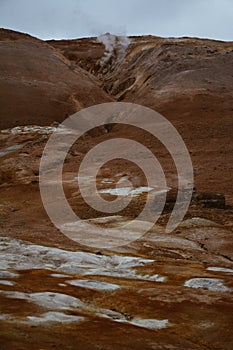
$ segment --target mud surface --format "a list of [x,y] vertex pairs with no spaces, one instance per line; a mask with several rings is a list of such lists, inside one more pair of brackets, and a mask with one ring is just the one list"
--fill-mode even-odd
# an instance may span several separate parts
[[[166,39],[149,37],[131,38],[124,57],[118,62],[117,53],[103,64],[104,46],[94,38],[80,40],[43,42],[23,34],[1,30],[0,37],[4,75],[1,80],[4,104],[2,109],[0,139],[0,260],[1,350],[47,349],[145,349],[231,350],[233,346],[232,326],[233,260],[232,121],[232,43],[193,39]],[[62,121],[68,115],[85,106],[113,100],[141,103],[162,112],[175,126],[188,145],[194,168],[195,192],[189,210],[180,225],[172,232],[166,233],[165,227],[171,213],[177,191],[177,173],[174,164],[164,148],[149,135],[135,129],[114,125],[111,130],[102,127],[85,136],[73,145],[66,158],[63,171],[63,188],[70,206],[83,220],[83,225],[92,224],[92,231],[83,230],[83,235],[90,235],[97,230],[112,228],[116,234],[120,234],[122,227],[139,214],[149,193],[167,193],[165,210],[150,231],[135,241],[110,249],[89,247],[69,239],[52,224],[43,207],[39,190],[39,164],[44,147],[50,135],[55,131],[66,133],[55,121]],[[99,212],[89,207],[82,198],[77,181],[78,168],[86,153],[101,141],[117,137],[126,137],[134,139],[148,147],[159,159],[166,175],[167,187],[163,188],[149,187],[143,174],[133,163],[118,159],[108,163],[100,169],[96,181],[99,194],[111,202],[117,196],[132,195],[132,201],[124,210],[111,216]],[[140,221],[128,234],[136,234],[147,222]],[[83,177],[82,181],[87,188],[93,179]],[[17,63],[8,69],[13,56],[18,58]],[[123,184],[130,180],[132,189]],[[37,100],[39,90],[42,99]],[[50,179],[49,186],[55,185]]]

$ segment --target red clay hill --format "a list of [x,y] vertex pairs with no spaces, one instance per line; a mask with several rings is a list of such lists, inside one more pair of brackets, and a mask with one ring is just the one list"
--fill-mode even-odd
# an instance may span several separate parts
[[0,88],[0,102],[1,106],[0,117],[0,129],[11,127],[18,125],[36,124],[41,125],[48,125],[55,121],[60,122],[71,114],[84,107],[99,103],[111,101],[112,100],[101,88],[97,79],[93,76],[78,66],[73,64],[50,45],[43,41],[28,35],[1,28],[0,33],[0,65],[1,69]]

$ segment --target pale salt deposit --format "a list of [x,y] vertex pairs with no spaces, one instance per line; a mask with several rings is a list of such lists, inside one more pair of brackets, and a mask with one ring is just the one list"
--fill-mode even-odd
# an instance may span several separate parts
[[132,323],[130,324],[140,327],[151,329],[160,329],[165,328],[167,327],[169,323],[168,319],[160,320],[152,319],[148,319],[134,318],[133,320],[128,323]]
[[123,196],[134,195],[132,196],[143,194],[141,193],[146,193],[151,191],[155,189],[154,188],[141,186],[142,187],[134,188],[130,187],[114,188],[109,188],[100,190],[97,192],[104,194],[108,194],[118,196]]
[[52,312],[47,312],[42,314],[38,316],[15,317],[11,316],[13,315],[5,314],[1,314],[0,316],[0,320],[4,320],[5,321],[20,324],[18,323],[25,324],[41,324],[50,322],[55,323],[62,323],[81,322],[85,321],[85,317],[72,315],[68,315],[64,313],[60,312],[50,311]]
[[114,291],[120,288],[121,287],[115,284],[98,281],[92,280],[71,280],[69,281],[65,281],[69,284],[74,286],[86,288],[95,290],[106,291]]
[[53,273],[52,272],[51,277],[60,278],[65,278],[70,277],[70,276],[66,274]]
[[52,134],[53,132],[66,133],[70,133],[73,131],[66,128],[62,125],[57,126],[59,127],[47,126],[30,125],[26,126],[19,126],[9,129],[5,129],[0,131],[1,133],[6,134],[15,134],[13,135],[24,134],[36,133],[43,134]]
[[43,269],[49,269],[62,274],[67,273],[72,274],[91,275],[95,275],[126,278],[133,279],[152,280],[150,281],[161,282],[165,279],[157,274],[151,276],[140,274],[135,268],[155,262],[151,259],[146,259],[128,256],[113,255],[111,256],[102,255],[100,256],[92,253],[67,251],[58,248],[46,247],[15,239],[7,238],[0,238],[0,269],[8,272],[12,270]]
[[187,281],[186,281],[184,285],[187,287],[201,289],[206,289],[210,291],[219,292],[230,292],[231,290],[231,289],[224,285],[223,281],[219,279],[211,278],[194,278]]
[[85,320],[85,318],[80,316],[68,315],[64,313],[60,312],[48,312],[38,316],[27,316],[27,320],[33,323],[45,323],[49,322],[62,323],[81,322]]
[[13,286],[15,283],[11,281],[5,280],[0,280],[0,284],[2,285]]
[[220,272],[229,273],[233,273],[233,269],[220,267],[208,267],[207,270],[211,271]]
[[5,296],[9,298],[26,300],[32,302],[37,305],[41,306],[48,309],[57,310],[68,310],[74,308],[84,308],[85,304],[78,299],[74,297],[65,294],[59,293],[49,292],[27,293],[11,291],[1,291],[0,293]]
[[[19,276],[19,274],[14,272],[3,270],[1,270],[0,273],[0,278],[14,278]],[[1,266],[4,265],[3,261]]]

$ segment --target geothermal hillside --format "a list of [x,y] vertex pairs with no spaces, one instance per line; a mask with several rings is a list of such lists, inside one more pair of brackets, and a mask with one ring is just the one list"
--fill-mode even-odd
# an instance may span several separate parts
[[[232,185],[233,165],[232,161],[233,147],[233,43],[194,38],[118,37],[107,33],[99,37],[73,40],[43,41],[25,34],[0,28],[0,103],[0,260],[1,350],[24,349],[101,349],[112,350],[116,349],[231,350],[233,346],[232,326],[233,258],[233,192]],[[69,131],[58,125],[68,116],[87,107],[106,102],[133,102],[157,110],[174,125],[187,145],[193,163],[195,188],[188,212],[175,231],[167,233],[165,229],[176,200],[178,177],[175,165],[167,151],[152,135],[136,128],[115,124],[108,130],[105,125],[90,131],[72,146],[66,157],[63,169],[63,187],[68,203],[83,222],[70,222],[70,227],[78,228],[83,236],[87,237],[97,230],[113,229],[116,235],[121,235],[122,227],[138,216],[144,205],[149,191],[143,172],[130,161],[116,159],[101,168],[96,179],[82,178],[87,189],[92,181],[96,181],[98,192],[110,202],[118,195],[131,192],[132,200],[126,208],[115,214],[106,214],[90,207],[83,199],[77,181],[78,168],[88,151],[101,142],[114,138],[126,137],[142,143],[158,157],[166,176],[167,187],[153,190],[167,193],[164,209],[157,222],[145,235],[126,245],[114,247],[90,247],[69,239],[52,224],[43,206],[39,189],[39,167],[42,154],[47,141],[53,132],[59,132],[62,140]],[[148,222],[143,221],[130,227],[129,235],[139,232]],[[48,179],[47,187],[52,188],[56,180]],[[127,190],[128,180],[132,183],[133,189]],[[56,152],[51,163],[56,166]],[[151,213],[156,204],[151,201]],[[50,200],[60,202],[56,196]]]
[[1,83],[0,87],[1,103],[0,128],[2,129],[19,125],[37,124],[42,125],[48,125],[55,121],[60,122],[71,114],[80,109],[94,104],[111,101],[112,100],[101,88],[98,80],[78,66],[74,65],[56,50],[45,42],[24,34],[2,29],[0,33],[1,67]]

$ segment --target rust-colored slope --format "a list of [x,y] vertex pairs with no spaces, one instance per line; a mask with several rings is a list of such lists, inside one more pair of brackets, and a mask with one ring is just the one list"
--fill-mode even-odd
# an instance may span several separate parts
[[[98,101],[98,96],[109,99],[100,89],[96,89],[96,81],[90,82],[90,71],[101,78],[104,89],[121,101],[132,101],[148,105],[162,112],[178,129],[188,146],[193,162],[197,190],[224,192],[227,206],[223,205],[224,196],[211,193],[196,193],[184,220],[174,232],[167,234],[164,229],[174,203],[177,172],[167,152],[153,138],[139,130],[115,125],[110,133],[88,134],[73,145],[68,154],[63,169],[63,186],[67,200],[74,211],[82,220],[83,237],[89,237],[96,228],[114,228],[116,235],[135,216],[145,203],[145,193],[136,196],[124,212],[108,217],[109,213],[98,213],[90,206],[84,202],[77,184],[77,171],[79,165],[89,150],[99,143],[114,138],[129,137],[143,143],[156,155],[162,166],[169,186],[173,188],[168,194],[164,212],[155,226],[141,238],[127,245],[113,248],[109,250],[84,246],[62,234],[49,220],[42,203],[39,188],[39,162],[47,139],[55,127],[22,127],[0,131],[0,237],[1,269],[0,273],[1,335],[1,350],[20,349],[104,349],[108,350],[127,349],[164,349],[183,350],[223,349],[229,350],[233,349],[232,326],[233,257],[232,252],[233,204],[232,175],[232,125],[231,44],[189,39],[175,41],[151,37],[133,38],[124,59],[117,61],[117,49],[103,65],[104,46],[93,39],[52,42],[60,53],[42,42],[28,36],[6,31],[1,36],[7,36],[6,47],[11,42],[12,51],[16,56],[17,38],[20,45],[20,64],[9,55],[14,73],[12,80],[8,68],[5,90],[13,80],[27,102],[14,97],[12,91],[8,102],[4,98],[5,118],[13,117],[6,109],[14,108],[20,121],[38,124],[49,123],[55,119],[51,111],[55,98],[60,101],[59,112],[68,113],[64,99],[66,88],[70,97],[75,86],[75,98],[82,107]],[[130,162],[115,159],[101,168],[95,181],[98,189],[118,187],[122,179],[130,179],[134,187],[146,185],[139,169]],[[30,118],[25,120],[20,108],[31,111],[34,105],[41,111],[44,104],[30,101],[34,87],[32,77],[38,83],[43,80],[49,83],[39,85],[46,97],[45,116],[42,121],[40,114],[29,114]],[[90,86],[94,86],[94,102],[85,92],[87,81]],[[22,48],[26,46],[37,47],[41,56],[35,57],[37,50],[25,51],[23,59]],[[84,185],[88,188],[91,180],[88,176],[83,178]],[[145,225],[143,221],[134,225],[135,232]],[[202,47],[216,46],[218,52],[208,53],[209,48]],[[193,55],[185,54],[187,42]],[[213,79],[210,92],[206,78]],[[202,69],[198,69],[202,61],[209,65]],[[26,91],[26,78],[22,81],[25,76],[31,83]],[[55,195],[50,200],[60,202],[60,198]],[[56,163],[56,157],[51,157],[51,166]],[[89,71],[84,74],[79,65]],[[55,178],[47,185],[54,186]],[[70,61],[66,61],[61,54],[65,54]],[[166,62],[166,54],[173,58]],[[21,100],[21,107],[14,103]],[[42,71],[38,59],[44,67]]]
[[220,190],[226,193],[231,192],[232,173],[233,131],[233,43],[205,39],[189,38],[163,38],[150,36],[130,37],[130,43],[122,60],[117,54],[117,50],[113,51],[111,56],[103,64],[104,45],[95,38],[73,40],[50,41],[52,45],[58,49],[75,64],[80,66],[95,75],[102,81],[103,89],[118,101],[138,103],[152,108],[161,113],[173,123],[185,141],[191,154],[195,172],[195,183],[202,190]]
[[55,121],[61,122],[67,116],[84,107],[103,102],[111,101],[111,99],[99,86],[98,80],[90,74],[78,67],[74,67],[70,62],[52,47],[42,41],[25,34],[15,32],[8,30],[0,29],[0,68],[1,72],[0,83],[0,102],[1,106],[0,117],[0,129],[21,125],[32,124],[47,125]]
[[[96,74],[102,81],[104,89],[118,100],[128,100],[146,104],[152,107],[156,107],[180,95],[188,95],[210,93],[223,93],[232,95],[233,85],[233,73],[232,69],[233,59],[233,42],[223,42],[206,39],[186,38],[164,38],[149,36],[144,36],[140,37],[130,37],[130,43],[126,51],[126,55],[119,59],[118,53],[119,47],[113,50],[111,55],[103,62],[104,46],[97,38],[89,38],[73,40],[53,40],[48,42],[65,55],[68,59],[92,73]],[[108,34],[106,34],[106,43],[108,40]]]

